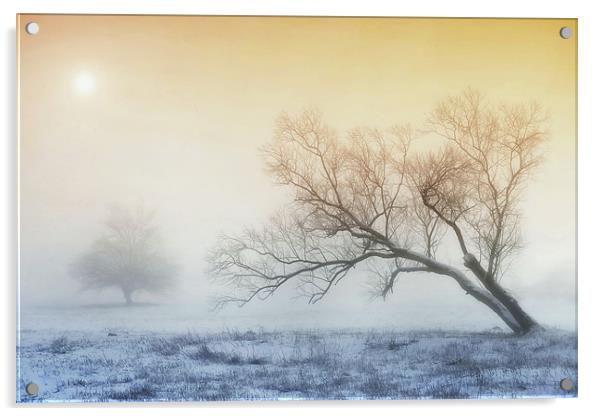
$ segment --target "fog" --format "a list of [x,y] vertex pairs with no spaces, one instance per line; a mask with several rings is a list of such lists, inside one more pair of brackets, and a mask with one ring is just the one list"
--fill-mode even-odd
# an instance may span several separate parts
[[[156,307],[165,321],[152,324],[161,327],[252,324],[306,326],[387,326],[437,328],[489,328],[503,325],[494,314],[462,291],[452,279],[421,274],[404,276],[386,302],[368,296],[366,271],[358,267],[315,306],[296,296],[293,282],[267,301],[255,301],[243,308],[233,306],[219,312],[211,311],[211,297],[225,289],[213,284],[207,272],[206,255],[222,233],[235,234],[244,227],[259,225],[289,199],[286,190],[276,187],[264,170],[258,149],[272,138],[274,121],[283,110],[293,113],[309,107],[322,110],[325,120],[342,133],[356,126],[382,127],[409,122],[420,128],[432,106],[440,99],[470,85],[496,99],[526,101],[536,98],[549,112],[549,136],[544,163],[533,178],[523,198],[523,246],[502,282],[542,324],[571,329],[575,327],[576,303],[574,64],[575,47],[571,40],[559,50],[544,47],[551,25],[544,21],[513,22],[512,33],[533,33],[534,42],[511,47],[495,47],[508,32],[509,22],[493,25],[491,38],[481,40],[455,31],[455,22],[414,28],[431,34],[430,39],[405,37],[405,31],[387,20],[380,27],[371,20],[348,21],[251,19],[232,21],[202,18],[81,17],[37,16],[42,30],[38,36],[20,39],[20,303],[24,326],[34,326],[57,310],[81,311],[80,320],[107,313],[106,306],[123,302],[118,289],[82,292],[68,272],[69,265],[104,232],[103,223],[110,204],[134,207],[140,204],[156,212],[155,220],[170,257],[178,264],[177,285],[164,295],[135,294],[135,300]],[[459,265],[460,255],[452,244],[443,243],[442,258]],[[116,308],[114,314],[129,314],[128,309]]]

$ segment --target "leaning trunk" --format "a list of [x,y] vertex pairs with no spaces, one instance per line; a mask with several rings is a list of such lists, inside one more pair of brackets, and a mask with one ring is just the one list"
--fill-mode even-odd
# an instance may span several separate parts
[[501,303],[508,311],[512,316],[518,325],[518,330],[513,329],[515,333],[524,334],[531,332],[542,327],[521,307],[516,299],[507,291],[491,276],[487,273],[473,255],[467,254],[464,258],[465,265],[470,269],[483,285],[487,291]]
[[523,334],[524,332],[520,323],[502,302],[494,296],[487,290],[474,284],[471,280],[458,270],[453,268],[438,269],[437,273],[446,275],[452,277],[466,293],[485,305],[492,311],[516,334]]
[[[434,273],[447,276],[453,278],[466,293],[485,305],[492,311],[498,315],[514,333],[519,334],[526,333],[519,321],[509,309],[495,296],[487,289],[478,285],[461,270],[433,259],[401,248],[393,247],[393,251],[401,258],[412,260],[422,264],[427,267],[428,271]],[[478,264],[473,256],[466,255],[465,258],[465,263],[468,267],[469,260],[473,259]]]
[[486,286],[490,293],[498,299],[509,311],[520,325],[521,329],[521,333],[525,334],[539,328],[539,324],[521,307],[516,299],[501,286],[498,283],[491,279]]

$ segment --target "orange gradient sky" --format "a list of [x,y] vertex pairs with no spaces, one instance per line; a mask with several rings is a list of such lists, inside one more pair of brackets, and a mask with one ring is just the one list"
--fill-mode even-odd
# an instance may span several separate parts
[[[296,112],[309,107],[320,109],[327,121],[341,131],[357,126],[387,127],[394,124],[411,123],[418,129],[436,102],[469,86],[480,90],[494,101],[519,102],[538,101],[549,113],[549,140],[546,146],[546,159],[524,196],[524,250],[517,258],[506,284],[543,293],[536,308],[552,307],[558,296],[573,296],[575,274],[576,90],[576,19],[477,19],[131,16],[23,15],[18,17],[19,67],[21,244],[21,278],[24,296],[38,299],[72,293],[64,268],[99,232],[107,204],[142,202],[157,209],[168,242],[178,254],[184,280],[195,281],[201,292],[207,283],[202,282],[203,257],[218,233],[261,221],[285,199],[263,172],[257,149],[271,138],[274,120],[283,111]],[[41,28],[36,36],[26,34],[23,27],[32,20]],[[561,26],[571,27],[575,36],[565,41],[558,36]],[[560,283],[560,293],[548,292],[549,282]]]

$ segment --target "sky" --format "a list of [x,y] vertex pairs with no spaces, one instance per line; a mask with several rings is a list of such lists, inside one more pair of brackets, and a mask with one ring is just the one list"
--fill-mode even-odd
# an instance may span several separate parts
[[[539,102],[549,114],[549,138],[545,150],[545,163],[539,168],[523,199],[523,248],[503,282],[524,304],[526,309],[542,322],[571,329],[575,324],[576,86],[576,21],[552,19],[445,19],[249,17],[21,15],[18,24],[19,104],[20,281],[22,305],[65,305],[122,301],[118,292],[81,294],[66,270],[103,230],[102,222],[110,204],[142,204],[155,210],[168,250],[179,265],[179,286],[164,298],[142,298],[165,304],[191,304],[203,319],[208,316],[208,298],[215,289],[206,276],[205,256],[220,234],[260,223],[287,200],[285,192],[273,186],[262,165],[257,149],[272,138],[275,118],[284,111],[295,113],[308,108],[320,109],[328,123],[341,132],[357,126],[387,127],[408,122],[419,128],[437,101],[472,86],[496,102]],[[362,284],[363,276],[351,275],[319,305],[308,306],[287,290],[269,301],[225,312],[229,316],[292,314],[301,323],[308,326],[319,320],[341,325],[341,318],[371,325],[384,321],[403,325],[418,322],[427,326],[470,325],[477,316],[483,326],[496,325],[496,318],[475,301],[463,295],[453,282],[430,276],[405,279],[387,303],[370,301]],[[25,25],[33,20],[40,25],[37,35],[25,34]],[[558,34],[563,25],[572,28],[575,36],[565,41]]]

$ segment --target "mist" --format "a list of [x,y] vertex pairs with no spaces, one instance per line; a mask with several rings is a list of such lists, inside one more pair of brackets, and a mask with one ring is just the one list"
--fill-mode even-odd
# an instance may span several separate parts
[[[522,201],[522,247],[502,281],[542,324],[575,330],[576,313],[575,230],[575,154],[573,102],[564,98],[572,86],[569,68],[556,65],[557,55],[543,56],[524,65],[530,72],[517,71],[500,86],[500,64],[530,53],[528,43],[519,45],[524,50],[504,49],[477,69],[454,60],[445,71],[437,63],[445,60],[446,50],[428,50],[421,59],[422,40],[409,44],[393,27],[379,48],[366,50],[360,60],[351,50],[365,36],[340,23],[341,36],[326,25],[302,24],[297,32],[261,21],[221,27],[222,37],[210,36],[212,28],[187,22],[153,31],[152,21],[133,20],[128,29],[107,17],[99,24],[91,25],[86,43],[65,42],[82,24],[63,16],[66,25],[59,31],[60,21],[39,19],[45,30],[35,39],[24,39],[21,52],[20,227],[20,306],[23,326],[36,325],[50,309],[85,311],[81,320],[106,313],[106,306],[116,306],[116,316],[129,313],[118,306],[123,300],[117,288],[83,292],[68,272],[70,266],[103,232],[107,209],[112,203],[128,207],[143,206],[155,212],[155,223],[163,238],[166,253],[178,265],[177,284],[163,294],[136,294],[137,303],[174,315],[153,323],[154,327],[237,326],[244,322],[260,325],[313,327],[490,328],[501,325],[497,317],[468,296],[451,280],[422,274],[403,277],[387,301],[370,298],[365,284],[371,279],[366,270],[356,269],[318,304],[308,305],[291,283],[267,300],[213,312],[212,298],[227,289],[212,282],[205,257],[222,235],[261,224],[290,198],[287,190],[276,186],[266,172],[258,149],[272,139],[275,119],[284,111],[293,113],[305,108],[318,108],[341,135],[355,126],[385,127],[408,122],[421,129],[425,116],[438,100],[471,84],[495,99],[538,100],[550,111],[550,134],[545,161],[528,186]],[[442,257],[457,264],[458,253],[449,242],[442,243]],[[368,22],[358,23],[372,37],[385,36]],[[403,56],[392,55],[393,42],[404,44]],[[386,59],[386,67],[374,72],[370,62]],[[111,27],[122,34],[117,45],[106,29]],[[345,51],[337,61],[329,58],[333,50]],[[491,45],[472,46],[486,54]],[[304,60],[312,62],[311,71],[302,69]],[[417,75],[425,70],[424,82],[416,82]],[[43,73],[34,63],[45,61]],[[141,48],[139,34],[148,34]],[[318,46],[313,32],[323,37]],[[451,37],[438,32],[437,39]],[[561,74],[549,74],[553,67]]]

